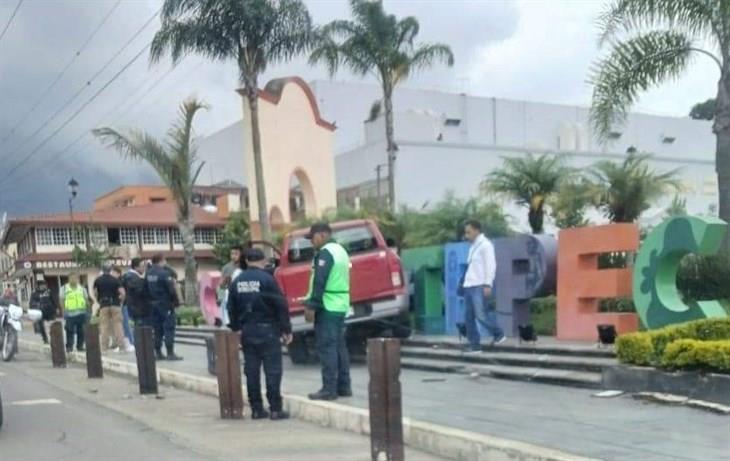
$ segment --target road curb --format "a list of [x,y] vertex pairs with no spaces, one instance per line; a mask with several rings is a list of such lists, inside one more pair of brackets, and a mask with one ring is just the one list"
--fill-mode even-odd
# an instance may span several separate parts
[[[590,458],[567,453],[522,442],[490,436],[404,418],[403,425],[405,444],[415,449],[456,461],[602,461],[595,458]],[[323,427],[341,430],[363,435],[370,435],[369,412],[365,409],[357,408],[337,403],[312,401],[303,396],[293,395],[284,395],[284,407],[294,418],[317,424]],[[184,390],[214,397],[218,396],[217,379],[198,376],[157,367],[158,383]],[[117,374],[130,377],[137,377],[137,364],[102,356],[102,363],[105,370]],[[50,346],[20,339],[18,344],[26,350],[50,355]],[[85,354],[74,352],[66,355],[69,362],[86,363]]]

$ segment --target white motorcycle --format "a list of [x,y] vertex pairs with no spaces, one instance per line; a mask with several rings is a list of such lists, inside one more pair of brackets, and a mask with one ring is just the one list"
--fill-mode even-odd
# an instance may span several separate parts
[[[12,304],[5,306],[0,305],[0,343],[2,360],[6,362],[12,360],[18,349],[18,335],[22,329],[22,325],[21,321],[25,315],[23,309],[19,306]],[[30,321],[36,322],[43,316],[39,310],[29,310],[26,316]]]

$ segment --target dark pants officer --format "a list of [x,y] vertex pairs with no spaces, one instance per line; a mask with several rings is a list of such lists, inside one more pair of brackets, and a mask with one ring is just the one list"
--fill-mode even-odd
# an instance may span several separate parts
[[345,317],[320,310],[316,314],[315,325],[316,344],[321,363],[322,373],[323,390],[331,395],[347,396],[351,394],[351,388],[349,355],[345,339]]
[[280,391],[283,370],[282,359],[282,349],[280,339],[279,326],[272,323],[258,323],[254,325],[245,324],[242,329],[241,341],[244,355],[244,371],[246,379],[249,404],[253,410],[263,413],[264,407],[261,390],[261,368],[263,364],[266,383],[266,395],[271,412],[282,412],[282,397]]
[[174,348],[174,343],[176,324],[176,315],[174,309],[163,306],[153,306],[151,319],[150,320],[154,330],[155,348],[159,355],[161,354],[163,342],[169,355]]
[[[273,421],[289,418],[288,412],[283,411],[281,391],[282,371],[282,342],[288,344],[291,340],[291,325],[286,299],[271,274],[264,269],[266,262],[263,252],[254,248],[247,251],[245,256],[248,267],[235,277],[229,287],[228,302],[227,306],[231,322],[230,326],[234,331],[241,330],[241,340],[244,356],[244,372],[246,376],[248,397],[252,412],[252,419],[260,419],[270,417]],[[271,412],[265,410],[261,392],[261,371],[262,365],[266,380],[266,394]]]

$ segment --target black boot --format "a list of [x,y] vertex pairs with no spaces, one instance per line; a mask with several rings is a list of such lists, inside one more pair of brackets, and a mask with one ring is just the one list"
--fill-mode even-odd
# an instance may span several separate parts
[[278,420],[282,420],[289,419],[290,416],[288,412],[284,411],[272,411],[271,414],[270,419],[275,421]]
[[323,389],[315,393],[308,394],[309,400],[320,400],[329,401],[336,400],[339,396],[335,393],[328,392]]
[[269,412],[262,408],[253,408],[252,411],[252,419],[256,420],[269,418]]
[[338,390],[338,396],[341,397],[348,398],[353,396],[353,394],[351,388],[345,388],[347,389],[342,389]]
[[170,361],[180,361],[184,359],[182,357],[175,354],[174,351],[173,347],[167,347],[167,360]]
[[161,349],[156,349],[155,356],[158,361],[167,359],[167,357],[163,354]]

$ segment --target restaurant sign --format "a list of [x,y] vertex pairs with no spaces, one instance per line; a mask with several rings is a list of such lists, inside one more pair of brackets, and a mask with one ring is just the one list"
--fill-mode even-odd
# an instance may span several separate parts
[[[77,269],[81,266],[75,261],[34,261],[32,264],[32,268],[36,270],[61,269]],[[108,264],[116,266],[125,267],[130,265],[131,261],[126,259],[113,259],[105,261],[105,264]],[[28,266],[29,262],[23,262],[24,268],[29,268]]]

